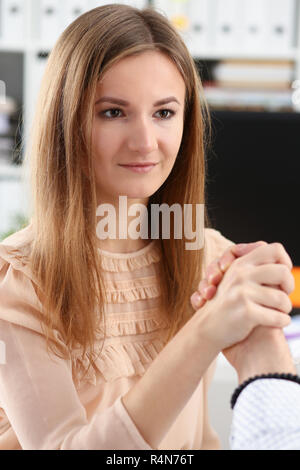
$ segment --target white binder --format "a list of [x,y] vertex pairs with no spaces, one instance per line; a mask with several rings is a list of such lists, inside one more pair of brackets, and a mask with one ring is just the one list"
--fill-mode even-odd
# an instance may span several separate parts
[[4,81],[0,79],[0,105],[2,104],[6,104],[6,85]]
[[95,8],[98,7],[105,5],[116,3],[123,3],[122,0],[118,1],[119,0],[89,0],[88,3],[88,9],[90,10]]
[[188,5],[192,2],[189,0],[156,0],[154,3],[155,9],[160,13],[167,17],[177,30],[182,36],[185,42],[188,43],[191,41],[190,33],[190,29],[191,25],[190,22],[190,18],[188,14]]
[[262,50],[266,47],[267,41],[267,25],[269,21],[268,12],[268,6],[265,0],[244,0],[243,17],[243,45],[247,51],[255,52]]
[[295,0],[265,0],[267,3],[268,13],[267,11],[268,19],[267,43],[269,48],[276,51],[285,51],[290,49],[293,45],[293,39],[296,23],[295,25],[296,19],[295,9],[296,5]]
[[63,5],[63,27],[64,29],[77,18],[87,11],[88,9],[88,0],[64,0]]
[[2,41],[8,43],[13,43],[15,44],[24,41],[25,35],[25,2],[21,0],[3,0],[0,3],[1,8],[0,17],[2,17]]
[[176,19],[182,17],[186,17],[187,13],[187,6],[189,2],[190,4],[189,0],[180,0],[182,1],[174,0],[155,0],[154,5],[155,9],[160,13],[162,13],[169,18],[172,22],[176,22]]
[[224,51],[235,51],[240,49],[242,36],[242,17],[243,3],[239,0],[217,0],[216,7],[215,43],[217,50]]
[[117,3],[115,4],[124,4],[135,7],[140,9],[148,7],[148,0],[88,0],[88,6],[87,10],[89,10],[105,5]]
[[36,106],[38,94],[39,95],[42,78],[44,74],[48,58],[45,54],[39,53],[35,51],[32,51],[27,54],[27,60],[25,70],[25,87],[26,91],[25,100],[25,115],[26,130],[25,128],[26,140],[28,137],[29,130],[31,127],[33,118]]
[[123,2],[119,2],[117,3],[121,3],[129,5],[139,9],[142,9],[148,7],[148,1],[146,0],[123,0]]
[[64,25],[62,19],[62,2],[59,0],[41,0],[40,5],[40,38],[43,45],[53,46],[56,41],[61,33]]
[[212,4],[215,0],[200,0],[188,2],[186,8],[189,21],[189,30],[186,36],[186,44],[191,54],[196,57],[202,53],[207,51],[211,44],[211,37],[213,29]]

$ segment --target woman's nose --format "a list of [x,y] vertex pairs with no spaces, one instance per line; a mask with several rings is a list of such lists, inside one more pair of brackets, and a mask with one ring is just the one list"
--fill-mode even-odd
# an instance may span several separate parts
[[128,137],[128,146],[129,150],[143,154],[147,154],[157,150],[158,146],[157,142],[157,138],[153,127],[153,123],[150,122],[145,119],[139,119],[131,128]]

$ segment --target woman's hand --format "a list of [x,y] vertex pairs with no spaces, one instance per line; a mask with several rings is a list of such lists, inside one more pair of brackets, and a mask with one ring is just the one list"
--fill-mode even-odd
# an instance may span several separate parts
[[205,304],[206,300],[213,298],[217,290],[217,287],[223,278],[224,274],[235,259],[248,253],[259,246],[266,245],[267,243],[263,241],[253,242],[253,243],[233,245],[224,252],[221,258],[216,259],[207,267],[206,276],[198,285],[198,289],[191,297],[191,303],[194,309],[196,310],[200,308]]
[[[216,287],[222,278],[222,270],[217,268],[216,261],[209,271],[213,271],[214,275],[207,274],[216,281],[213,286],[202,283],[203,295],[209,298],[214,295],[212,299],[206,303],[201,300],[202,307],[197,312],[206,335],[221,351],[245,339],[255,327],[261,325],[282,328],[289,324],[290,320],[288,314],[292,308],[291,302],[288,296],[294,289],[294,280],[291,273],[292,263],[282,245],[278,243],[268,244],[259,241],[255,248],[253,243],[248,245],[249,252],[239,258],[235,257],[248,250],[243,246],[234,246],[230,248],[231,254],[227,249],[226,258],[231,260],[232,264],[228,267],[218,288],[217,292],[215,292]],[[280,286],[279,290],[273,286]],[[233,255],[236,259],[232,260]]]

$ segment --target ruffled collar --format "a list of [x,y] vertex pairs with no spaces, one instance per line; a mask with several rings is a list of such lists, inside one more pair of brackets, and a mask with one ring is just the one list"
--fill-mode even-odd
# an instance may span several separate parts
[[99,255],[100,253],[101,266],[103,270],[113,272],[120,272],[131,271],[147,266],[160,260],[160,249],[158,244],[158,240],[152,240],[148,245],[136,251],[128,253],[115,253],[106,251],[98,248]]

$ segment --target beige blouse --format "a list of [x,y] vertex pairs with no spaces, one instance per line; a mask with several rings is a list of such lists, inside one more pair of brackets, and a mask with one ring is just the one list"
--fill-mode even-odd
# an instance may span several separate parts
[[[79,350],[69,351],[69,360],[64,360],[47,352],[45,338],[40,327],[41,305],[36,293],[34,279],[26,262],[27,251],[32,235],[30,225],[0,243],[0,341],[2,353],[0,357],[0,449],[65,449],[152,450],[145,441],[124,407],[121,398],[140,378],[163,348],[167,325],[160,315],[159,306],[160,290],[157,275],[160,252],[156,240],[151,241],[146,247],[135,252],[118,254],[101,250],[102,265],[106,288],[105,312],[107,337],[100,357],[95,359],[95,365],[84,378],[84,372],[88,364],[88,356],[81,360]],[[207,390],[213,374],[213,363],[203,377],[194,393],[159,446],[160,450],[201,449],[219,449],[219,440],[209,423],[207,404]],[[221,255],[232,243],[215,230],[205,228],[204,269],[212,260]],[[103,332],[99,325],[95,350],[100,352],[103,341]],[[57,343],[64,344],[59,332],[55,331]]]

